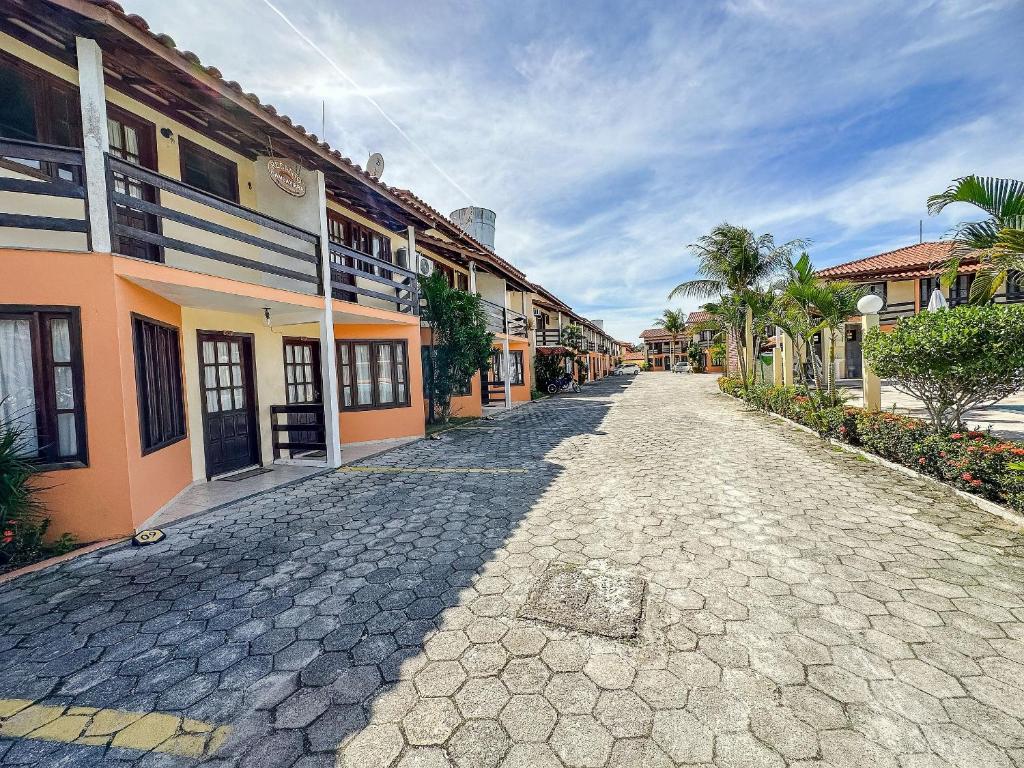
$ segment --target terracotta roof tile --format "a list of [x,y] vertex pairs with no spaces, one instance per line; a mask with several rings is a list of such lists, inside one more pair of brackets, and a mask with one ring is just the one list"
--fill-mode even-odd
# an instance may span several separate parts
[[710,320],[712,316],[707,311],[699,310],[689,313],[686,321],[687,325],[703,322]]
[[[906,279],[940,274],[951,253],[952,244],[946,241],[920,243],[850,262],[829,267],[818,271],[818,275],[823,278],[861,280],[874,277],[894,279]],[[974,272],[977,268],[977,262],[969,259],[961,267],[961,272]]]

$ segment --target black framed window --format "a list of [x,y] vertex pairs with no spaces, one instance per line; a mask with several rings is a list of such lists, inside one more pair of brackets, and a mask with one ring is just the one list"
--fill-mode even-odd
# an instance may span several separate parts
[[955,280],[949,287],[949,303],[954,306],[968,302],[970,291],[974,278],[974,274],[962,274],[957,276]]
[[75,307],[28,307],[0,305],[0,415],[4,422],[14,424],[21,432],[20,446],[23,452],[54,468],[81,466],[87,463],[81,336],[79,309]]
[[933,277],[928,277],[920,278],[919,283],[919,302],[922,309],[926,308],[932,293],[936,290],[940,288],[940,279],[937,275]]
[[[518,350],[510,350],[510,363],[509,367],[510,381],[510,385],[522,385],[525,383],[523,367],[524,362],[523,352]],[[503,351],[495,348],[492,352],[491,368],[492,372],[492,380],[496,383],[504,383]]]
[[239,199],[238,190],[238,169],[234,162],[179,136],[178,143],[179,147],[181,180],[185,183],[226,200],[237,203]]
[[[429,397],[429,391],[432,372],[432,363],[429,346],[421,346],[421,363],[423,374],[423,394],[425,398]],[[453,392],[453,396],[467,396],[471,394],[472,390],[472,376],[469,376],[462,382],[456,385]]]
[[368,340],[364,341],[337,341],[339,377],[339,404],[342,410],[357,410],[380,409],[410,406],[406,341],[396,340]]
[[181,375],[180,337],[178,328],[144,317],[133,316],[133,335],[141,443],[143,456],[183,439],[186,435],[184,404]]

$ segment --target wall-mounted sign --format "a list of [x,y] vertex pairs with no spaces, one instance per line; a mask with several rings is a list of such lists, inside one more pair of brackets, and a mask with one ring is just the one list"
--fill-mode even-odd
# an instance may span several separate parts
[[306,187],[297,166],[280,159],[271,158],[267,162],[268,173],[275,184],[281,189],[292,196],[301,197],[306,194]]

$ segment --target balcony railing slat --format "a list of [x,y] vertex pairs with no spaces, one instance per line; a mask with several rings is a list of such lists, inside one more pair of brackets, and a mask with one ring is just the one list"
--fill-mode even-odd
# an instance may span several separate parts
[[404,267],[355,250],[347,246],[342,245],[331,241],[329,248],[331,254],[337,256],[356,260],[400,274],[410,278],[416,279],[418,274]]
[[62,179],[55,179],[48,181],[29,179],[6,178],[0,178],[0,192],[7,192],[78,199],[85,199],[86,193],[83,185]]
[[319,235],[266,215],[253,211],[235,203],[213,196],[208,193],[179,181],[134,164],[108,155],[108,168],[113,171],[191,201],[237,217],[247,221],[311,243],[318,243]]
[[116,223],[111,227],[114,233],[125,237],[142,241],[173,250],[181,251],[213,260],[279,276],[314,285],[319,285],[321,280],[316,276],[230,254],[218,250],[133,227]]
[[164,219],[188,225],[201,230],[229,238],[316,265],[320,263],[319,255],[305,253],[278,243],[194,216],[154,203],[114,191],[111,196],[115,203],[136,210],[158,216]]
[[336,263],[331,263],[330,267],[332,274],[346,274],[351,275],[394,287],[400,290],[415,292],[415,287],[410,287],[410,283],[404,283],[360,270],[358,268]]
[[332,294],[334,298],[342,301],[346,300],[338,294],[353,293],[408,307],[415,314],[418,308],[419,300],[418,294],[410,297],[402,297],[391,295],[365,288],[361,286],[332,282]]
[[[275,459],[279,458],[282,451],[326,451],[326,432],[324,418],[324,409],[322,403],[304,403],[306,404],[271,405],[272,446]],[[281,424],[277,422],[277,416],[306,415],[313,417],[313,421],[306,423],[293,423]],[[291,441],[287,439],[292,433],[305,437],[314,436],[316,441],[303,440],[299,441]],[[282,433],[286,439],[281,439]]]
[[13,139],[0,139],[0,157],[11,157],[24,160],[37,160],[69,165],[80,166],[84,163],[82,151],[75,148],[31,142]]
[[4,227],[28,229],[38,229],[54,231],[89,233],[89,222],[85,219],[75,219],[19,214],[0,213],[0,227]]

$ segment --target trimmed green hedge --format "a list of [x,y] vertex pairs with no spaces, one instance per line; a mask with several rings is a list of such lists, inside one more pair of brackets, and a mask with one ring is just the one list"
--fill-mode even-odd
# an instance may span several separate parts
[[[844,405],[828,405],[816,408],[812,398],[793,387],[754,384],[750,386],[746,401],[760,410],[776,413],[813,429],[823,437],[839,440],[864,449],[891,461],[944,481],[959,488],[1024,513],[1024,443],[999,439],[987,432],[971,431],[934,433],[927,421],[887,411],[871,411]],[[722,392],[743,399],[742,384],[739,379],[723,376],[717,381]]]

